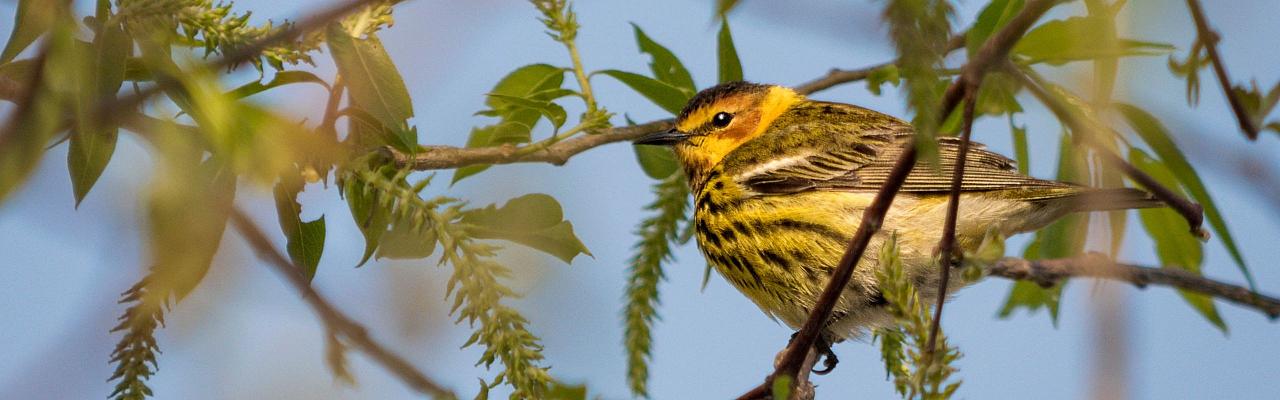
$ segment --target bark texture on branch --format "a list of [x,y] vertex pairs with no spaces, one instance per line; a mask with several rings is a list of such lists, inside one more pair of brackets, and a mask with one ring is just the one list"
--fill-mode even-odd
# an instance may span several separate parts
[[1174,287],[1199,293],[1222,299],[1263,313],[1273,320],[1280,318],[1280,299],[1251,291],[1244,287],[1207,278],[1176,268],[1157,268],[1118,263],[1100,254],[1092,253],[1076,257],[1045,260],[1028,260],[1017,258],[1004,258],[984,269],[988,275],[1017,280],[1031,281],[1046,287],[1052,286],[1065,279],[1073,277],[1093,277],[1128,282],[1142,289],[1150,285]]

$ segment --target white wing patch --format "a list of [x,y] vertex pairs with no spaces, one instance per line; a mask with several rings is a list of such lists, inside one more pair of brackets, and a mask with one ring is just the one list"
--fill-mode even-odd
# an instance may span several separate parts
[[752,177],[799,165],[805,165],[809,164],[808,158],[816,154],[816,151],[809,151],[795,155],[772,160],[761,164],[741,173],[735,175],[734,180],[738,182],[746,182]]

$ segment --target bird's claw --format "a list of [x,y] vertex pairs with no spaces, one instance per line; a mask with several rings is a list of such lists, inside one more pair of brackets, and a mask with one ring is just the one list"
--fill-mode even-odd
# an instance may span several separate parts
[[813,369],[812,372],[819,375],[825,375],[833,371],[839,361],[837,356],[833,351],[830,344],[824,339],[820,338],[816,344],[816,348],[819,356],[823,358],[823,369]]

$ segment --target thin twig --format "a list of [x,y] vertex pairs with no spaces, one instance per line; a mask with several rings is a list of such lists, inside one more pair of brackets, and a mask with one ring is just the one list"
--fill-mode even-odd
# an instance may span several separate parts
[[966,90],[963,114],[963,130],[953,173],[947,211],[944,225],[943,234],[938,246],[939,258],[940,281],[935,311],[932,319],[925,351],[928,357],[932,357],[936,344],[936,339],[940,330],[940,323],[947,293],[951,268],[955,262],[954,257],[955,238],[962,183],[969,149],[977,92],[981,82],[974,82]]
[[1151,285],[1174,287],[1222,299],[1261,312],[1274,321],[1280,318],[1280,299],[1250,291],[1248,288],[1207,278],[1176,268],[1158,268],[1118,263],[1097,252],[1070,258],[1042,260],[1028,260],[1016,258],[1004,258],[985,268],[986,274],[1010,279],[1030,281],[1047,288],[1071,277],[1090,277],[1124,281],[1141,288]]
[[[917,154],[914,144],[907,143],[885,182],[863,214],[860,224],[841,260],[802,328],[791,341],[775,371],[767,377],[762,385],[766,389],[770,388],[775,377],[784,374],[794,377],[803,372],[799,368],[829,317],[872,237],[879,230],[892,201],[915,164]],[[1063,0],[1032,0],[1027,2],[1022,11],[1008,22],[1006,26],[991,36],[983,46],[963,68],[958,78],[948,89],[937,114],[944,119],[959,104],[967,88],[974,82],[979,82],[992,67],[1004,64],[1011,48],[1042,15]],[[757,389],[751,389],[747,394],[759,393]]]
[[302,267],[296,265],[274,247],[261,229],[237,207],[231,214],[232,222],[254,251],[256,255],[281,276],[302,295],[303,300],[318,314],[327,329],[340,335],[355,348],[364,352],[373,360],[395,375],[417,392],[437,398],[453,399],[457,397],[450,391],[432,380],[404,359],[389,350],[369,336],[365,328],[335,308],[309,284],[308,280],[301,273]]
[[1210,58],[1217,78],[1240,126],[1249,140],[1257,140],[1259,131],[1252,118],[1244,107],[1239,98],[1233,91],[1233,87],[1216,46],[1220,36],[1209,26],[1207,19],[1198,0],[1186,0],[1196,26],[1198,39],[1204,46]]
[[1075,112],[1057,95],[1046,89],[1044,81],[1026,71],[1007,63],[1004,68],[1018,80],[1042,103],[1076,134],[1074,138],[1082,142],[1100,155],[1103,161],[1118,169],[1140,186],[1149,191],[1157,198],[1178,212],[1188,223],[1192,234],[1202,239],[1208,239],[1208,233],[1202,228],[1203,220],[1203,207],[1180,195],[1128,162],[1094,138],[1095,130],[1089,127],[1098,125],[1087,123],[1079,113]]
[[[407,167],[418,170],[450,169],[479,164],[548,163],[562,166],[572,156],[595,147],[611,143],[630,141],[651,132],[670,129],[674,119],[663,119],[636,125],[610,128],[590,132],[586,135],[569,138],[530,152],[524,151],[535,145],[519,146],[508,144],[499,146],[475,148],[463,148],[451,146],[423,146],[423,151],[413,155],[405,154],[393,148],[385,148],[380,150],[399,167]],[[875,71],[895,64],[891,62],[851,70],[833,69],[823,76],[794,87],[797,92],[807,95],[828,89],[838,85],[865,80]],[[964,47],[964,35],[955,35],[946,47],[948,52]]]
[[[824,76],[799,85],[793,88],[802,93],[811,93],[827,89],[841,84],[868,79],[867,78],[876,71],[896,64],[896,61],[892,62],[852,70],[832,69]],[[944,53],[949,53],[953,51],[965,47],[965,42],[966,34],[962,33],[952,37],[945,48]]]
[[[399,167],[407,167],[418,170],[450,169],[479,164],[494,165],[520,163],[549,163],[555,165],[563,165],[574,155],[605,144],[630,141],[652,132],[670,129],[674,123],[674,119],[663,119],[635,125],[608,128],[560,141],[533,152],[523,151],[530,146],[517,146],[510,144],[490,147],[468,148],[449,146],[423,146],[422,151],[412,155],[406,154],[393,148],[384,148],[380,150]],[[797,86],[796,90],[803,94],[810,94],[842,84],[866,79],[871,72],[892,64],[886,63],[854,70],[844,70],[834,69],[825,76]]]

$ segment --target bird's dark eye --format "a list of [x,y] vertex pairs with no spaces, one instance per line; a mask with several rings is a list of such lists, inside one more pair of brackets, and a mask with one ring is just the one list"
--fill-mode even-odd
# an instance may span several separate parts
[[713,116],[711,122],[714,127],[719,128],[723,128],[729,125],[734,115],[726,112],[719,112]]

